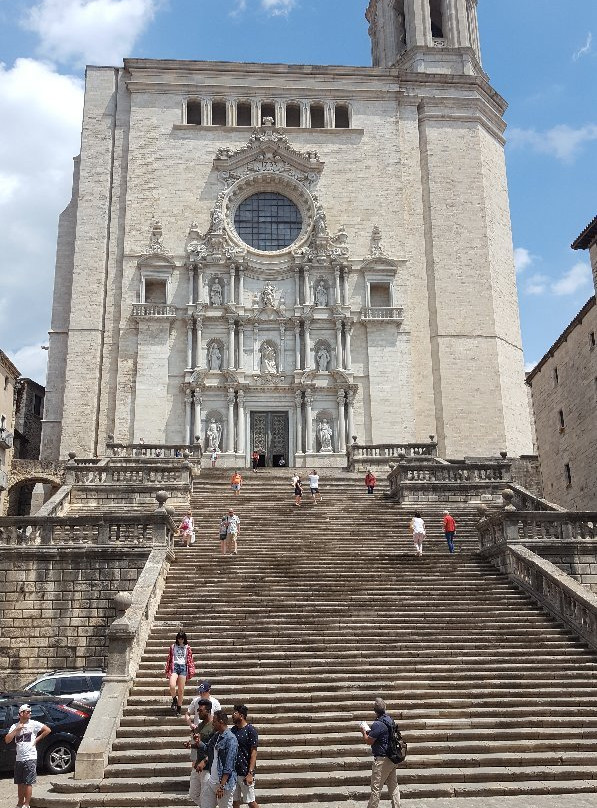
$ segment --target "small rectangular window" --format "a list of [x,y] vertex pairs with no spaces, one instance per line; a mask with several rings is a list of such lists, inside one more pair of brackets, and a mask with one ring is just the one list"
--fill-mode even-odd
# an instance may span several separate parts
[[187,124],[198,125],[202,125],[202,105],[201,101],[193,100],[189,100],[187,103]]
[[589,342],[590,350],[593,350],[596,346],[596,336],[594,331],[591,331],[589,335]]
[[565,473],[566,483],[567,487],[572,485],[572,481],[571,468],[569,463],[565,463]]
[[237,126],[251,126],[252,122],[252,114],[251,105],[248,103],[238,103],[237,106]]
[[559,416],[559,421],[560,431],[563,431],[565,427],[565,423],[563,410],[560,409],[558,414]]
[[335,128],[346,128],[346,129],[350,127],[349,116],[349,111],[347,105],[337,105],[335,108]]
[[370,306],[374,308],[386,308],[391,306],[391,297],[390,284],[381,282],[371,282],[369,288],[370,302]]
[[145,281],[145,303],[154,303],[163,304],[167,303],[167,282],[164,280],[147,278]]
[[311,128],[325,128],[325,117],[324,110],[323,106],[319,105],[311,105]]
[[212,125],[219,126],[225,126],[227,123],[227,108],[226,103],[222,102],[213,102],[212,107]]
[[300,106],[297,104],[289,104],[286,108],[286,126],[292,128],[299,128],[301,124],[301,117]]
[[42,416],[43,408],[43,400],[41,396],[35,393],[34,398],[34,403],[33,410],[35,416],[40,417]]
[[554,366],[553,372],[553,376],[554,386],[559,384],[559,379],[558,368]]

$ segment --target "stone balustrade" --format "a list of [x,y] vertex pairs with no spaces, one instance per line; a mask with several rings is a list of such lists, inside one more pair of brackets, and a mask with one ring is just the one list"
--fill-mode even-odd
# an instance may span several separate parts
[[136,464],[119,463],[113,461],[106,465],[98,466],[80,466],[68,468],[66,472],[66,482],[70,485],[116,485],[120,486],[139,485],[191,485],[192,468],[191,464],[185,461],[176,464],[153,462],[149,464]]
[[510,505],[511,510],[502,512],[489,516],[483,512],[478,527],[481,551],[489,551],[505,544],[560,543],[576,543],[582,541],[597,541],[597,512],[543,511],[517,511]]
[[139,459],[152,458],[158,460],[178,459],[182,460],[187,459],[192,462],[200,461],[202,454],[202,450],[199,443],[191,444],[168,444],[146,443],[125,444],[114,442],[106,442],[106,451],[107,455],[115,458],[134,458]]
[[450,501],[471,502],[483,501],[490,502],[501,502],[501,492],[505,484],[511,481],[511,469],[510,462],[504,459],[480,461],[469,460],[457,463],[435,460],[409,459],[403,458],[389,473],[390,496],[406,503]]
[[429,443],[376,444],[370,445],[363,445],[355,443],[348,447],[347,451],[348,457],[348,467],[350,471],[365,471],[371,467],[389,469],[389,463],[406,457],[410,458],[425,457],[431,458],[437,456],[437,445],[434,441]]
[[145,318],[149,317],[166,318],[172,318],[176,317],[176,307],[171,305],[152,303],[137,303],[132,305],[132,316],[135,318]]
[[133,545],[137,547],[171,547],[173,543],[173,535],[176,528],[169,514],[162,508],[152,514],[129,515],[104,513],[100,516],[85,515],[71,516],[39,516],[7,517],[0,519],[0,546],[13,547],[17,546],[24,547],[121,547],[125,545]]
[[506,501],[511,500],[511,504],[518,510],[525,511],[565,511],[562,508],[542,498],[535,495],[523,487],[510,481],[508,488],[512,493],[512,497],[506,496]]
[[404,312],[402,307],[364,307],[362,310],[362,318],[365,320],[384,320],[398,322],[402,322],[404,318]]

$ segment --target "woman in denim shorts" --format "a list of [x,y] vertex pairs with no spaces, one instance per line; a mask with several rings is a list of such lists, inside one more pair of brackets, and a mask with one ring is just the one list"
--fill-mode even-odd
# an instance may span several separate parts
[[179,631],[176,636],[175,641],[170,647],[167,661],[165,669],[165,673],[169,680],[170,694],[172,698],[171,709],[180,715],[183,701],[185,684],[188,679],[195,675],[195,664],[193,658],[192,651],[187,641],[187,637],[185,631]]

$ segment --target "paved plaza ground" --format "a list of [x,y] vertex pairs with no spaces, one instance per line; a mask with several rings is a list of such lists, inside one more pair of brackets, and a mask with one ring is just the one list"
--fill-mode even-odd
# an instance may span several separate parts
[[[0,772],[0,808],[15,808],[17,800],[17,787],[13,782],[13,776],[12,772]],[[72,775],[52,775],[44,773],[38,773],[37,783],[34,787],[34,795],[36,790],[42,790],[48,788],[51,782],[53,782],[70,777]]]

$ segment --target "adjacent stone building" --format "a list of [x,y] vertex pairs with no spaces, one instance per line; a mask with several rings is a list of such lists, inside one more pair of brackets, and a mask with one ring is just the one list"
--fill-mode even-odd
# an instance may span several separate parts
[[[570,509],[588,511],[597,509],[597,394],[597,312],[596,297],[592,296],[554,344],[527,377],[527,382],[531,387],[539,456],[544,494],[550,500]],[[589,250],[596,289],[597,285],[597,217],[589,225],[572,245],[573,249]]]
[[4,352],[0,349],[0,515],[5,512],[6,502],[5,502],[13,453],[14,437],[14,425],[15,389],[20,373],[13,363]]
[[76,159],[72,198],[60,221],[42,452],[44,459],[101,453],[109,435],[121,443],[201,443],[204,449],[219,448],[227,465],[245,465],[256,448],[265,465],[346,465],[346,446],[356,435],[360,444],[423,442],[436,435],[443,456],[529,454],[533,448],[524,378],[504,155],[504,103],[482,71],[475,0],[371,0],[368,10],[374,67],[366,68],[126,59],[122,68],[87,68],[81,155]]

